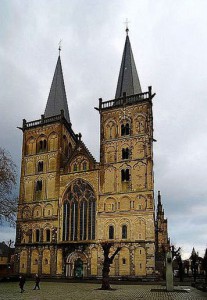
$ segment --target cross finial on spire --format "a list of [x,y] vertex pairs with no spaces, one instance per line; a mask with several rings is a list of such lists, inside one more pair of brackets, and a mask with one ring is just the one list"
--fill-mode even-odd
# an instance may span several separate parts
[[128,23],[130,23],[126,17],[126,21],[124,22],[126,26],[126,30],[125,28],[126,32],[127,36],[129,31],[128,27]]
[[60,57],[60,52],[62,49],[62,44],[61,46],[62,40],[63,39],[61,39],[58,44],[59,45],[58,52],[59,50],[59,55]]

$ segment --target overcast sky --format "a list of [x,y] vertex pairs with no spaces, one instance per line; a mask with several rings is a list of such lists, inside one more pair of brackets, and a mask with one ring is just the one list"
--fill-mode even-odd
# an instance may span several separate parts
[[[125,38],[125,18],[129,19],[129,35],[139,76],[143,91],[147,91],[147,87],[151,84],[156,95],[153,106],[154,116],[154,137],[157,141],[154,145],[155,198],[157,202],[157,190],[161,191],[165,214],[168,219],[169,233],[172,243],[182,247],[185,257],[189,255],[193,246],[202,256],[207,244],[207,119],[207,83],[207,1],[203,0],[155,0],[129,0],[125,1],[117,0],[104,1],[100,0],[49,0],[45,1],[25,0],[14,1],[0,0],[0,126],[0,146],[8,149],[20,170],[22,134],[16,127],[21,126],[23,117],[28,121],[39,119],[44,111],[58,55],[58,43],[62,38],[62,48],[61,57],[71,121],[74,131],[82,133],[84,141],[97,160],[99,160],[99,114],[93,108],[98,105],[98,98],[102,97],[104,101],[114,98]],[[1,228],[0,240],[14,239],[15,231],[7,227]]]

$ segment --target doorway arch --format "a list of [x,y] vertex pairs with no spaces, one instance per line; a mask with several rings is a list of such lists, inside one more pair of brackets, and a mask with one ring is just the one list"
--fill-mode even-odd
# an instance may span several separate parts
[[88,270],[87,263],[88,259],[87,255],[79,250],[77,250],[68,255],[66,262],[66,277],[75,278],[80,278],[87,277],[88,275]]
[[77,278],[82,278],[83,276],[83,260],[82,262],[81,258],[78,258],[74,263],[74,277]]

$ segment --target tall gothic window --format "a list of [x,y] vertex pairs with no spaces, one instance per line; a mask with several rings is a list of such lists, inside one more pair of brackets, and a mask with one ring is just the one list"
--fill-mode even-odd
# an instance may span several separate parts
[[46,241],[49,242],[50,242],[51,234],[50,233],[50,229],[47,229],[46,232]]
[[110,225],[109,228],[109,239],[114,239],[114,226]]
[[122,159],[129,159],[129,148],[123,148],[122,151]]
[[80,207],[80,239],[82,240],[86,240],[87,228],[87,201],[82,201]]
[[39,152],[43,152],[46,151],[47,146],[47,142],[44,138],[44,140],[40,140],[39,143],[39,150],[38,148]]
[[64,220],[63,229],[63,240],[66,241],[68,240],[69,236],[69,227],[70,211],[70,205],[68,201],[65,201],[63,207],[63,216]]
[[42,191],[42,180],[38,180],[36,183],[36,192],[38,192]]
[[40,241],[40,230],[38,229],[36,229],[35,236],[35,241],[38,242]]
[[95,239],[95,209],[96,211],[95,203],[96,205],[95,201],[90,201],[89,203],[89,207],[88,224],[88,239],[93,240],[91,239]]
[[38,164],[38,172],[43,172],[43,161],[39,161]]
[[81,179],[76,179],[69,187],[64,196],[63,201],[63,241],[70,241],[91,240],[95,239],[95,225],[96,201],[94,192],[91,186],[85,181]]
[[77,236],[78,222],[78,206],[77,201],[73,201],[72,203],[71,212],[71,238],[70,236],[71,241],[75,241],[77,240]]
[[122,239],[127,239],[127,225],[123,225],[122,228]]
[[87,170],[87,163],[85,162],[83,162],[83,169],[84,171]]
[[129,169],[122,169],[121,172],[121,178],[122,182],[127,181],[131,180],[130,179],[130,174]]
[[129,123],[125,123],[127,124],[122,124],[121,127],[121,136],[129,135],[130,133],[130,127]]

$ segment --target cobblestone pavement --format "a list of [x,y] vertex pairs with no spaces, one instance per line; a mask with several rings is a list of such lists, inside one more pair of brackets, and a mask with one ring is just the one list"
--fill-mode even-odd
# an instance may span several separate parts
[[29,300],[58,300],[56,299],[65,300],[126,300],[124,299],[131,300],[141,299],[164,300],[181,300],[185,299],[190,300],[207,300],[207,294],[190,287],[176,287],[176,291],[168,293],[166,292],[164,286],[154,285],[111,285],[114,290],[110,291],[97,290],[100,286],[99,284],[83,283],[42,282],[40,283],[41,290],[32,290],[34,283],[28,280],[25,285],[25,292],[21,294],[19,289],[18,282],[6,283],[0,283],[0,300],[12,300],[16,299]]

